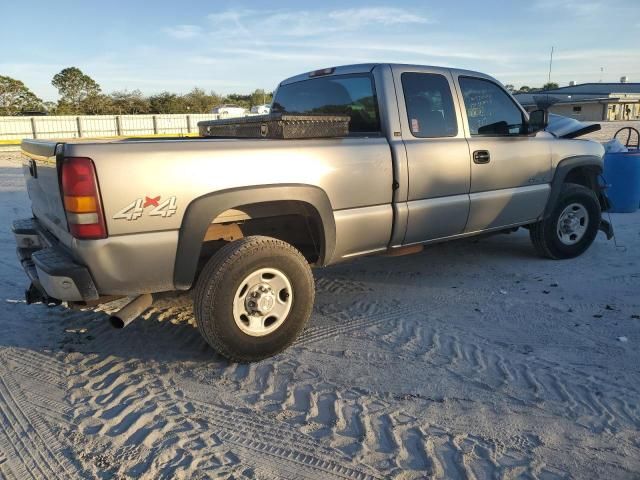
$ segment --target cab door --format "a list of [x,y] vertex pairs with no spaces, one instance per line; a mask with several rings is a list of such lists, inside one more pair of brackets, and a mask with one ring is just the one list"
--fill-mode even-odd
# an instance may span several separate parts
[[408,164],[407,227],[403,244],[418,243],[463,233],[469,212],[470,160],[468,145],[464,135],[458,103],[455,94],[453,78],[449,70],[425,67],[403,66],[393,66],[393,73],[397,94],[402,136],[406,151]]
[[513,98],[494,79],[457,73],[456,79],[464,109],[463,114],[468,133],[468,141],[471,154],[471,170],[469,218],[465,229],[468,233],[534,221],[544,210],[550,190],[551,172],[551,152],[553,136],[545,132],[528,134],[525,114]]

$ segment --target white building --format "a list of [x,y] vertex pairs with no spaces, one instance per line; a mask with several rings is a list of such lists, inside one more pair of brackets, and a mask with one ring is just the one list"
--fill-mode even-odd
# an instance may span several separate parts
[[622,83],[588,83],[568,86],[550,90],[514,94],[515,98],[529,111],[551,104],[549,112],[583,121],[640,120],[640,83]]

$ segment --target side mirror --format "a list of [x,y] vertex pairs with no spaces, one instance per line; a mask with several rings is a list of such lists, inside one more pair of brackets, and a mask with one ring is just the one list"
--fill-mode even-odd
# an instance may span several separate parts
[[547,110],[541,109],[532,111],[529,115],[529,119],[528,126],[529,133],[534,133],[545,129],[548,124],[548,114]]

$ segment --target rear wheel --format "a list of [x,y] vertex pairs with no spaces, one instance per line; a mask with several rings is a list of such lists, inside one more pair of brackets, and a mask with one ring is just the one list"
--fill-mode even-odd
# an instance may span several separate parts
[[563,185],[561,193],[551,214],[546,218],[530,226],[530,238],[539,254],[548,258],[557,259],[573,258],[585,252],[593,242],[597,234],[601,218],[600,204],[595,193],[590,189],[581,185],[568,183]]
[[312,310],[314,299],[314,283],[310,267],[300,252],[287,243],[270,237],[250,236],[231,243],[219,250],[208,262],[201,274],[195,287],[194,311],[199,330],[207,342],[222,355],[232,360],[246,362],[259,360],[276,354],[291,344],[306,325]]

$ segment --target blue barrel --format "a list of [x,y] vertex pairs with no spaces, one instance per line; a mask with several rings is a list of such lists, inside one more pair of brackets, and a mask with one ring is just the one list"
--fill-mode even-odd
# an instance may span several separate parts
[[617,213],[630,213],[638,210],[640,203],[640,150],[635,149],[628,152],[607,153],[604,157],[604,178],[609,187],[606,192],[612,207],[610,211]]

